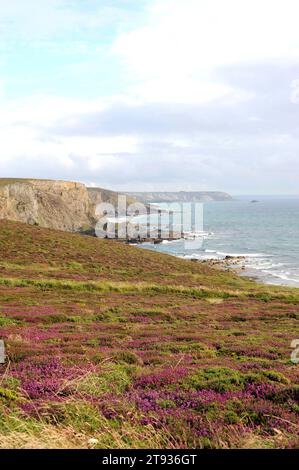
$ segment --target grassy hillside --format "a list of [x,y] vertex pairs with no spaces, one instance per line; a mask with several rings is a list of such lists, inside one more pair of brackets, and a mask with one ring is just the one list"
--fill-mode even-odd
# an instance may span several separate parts
[[250,281],[194,263],[124,245],[115,241],[99,240],[0,220],[0,338],[5,340],[9,361],[0,368],[0,447],[114,448],[257,447],[299,447],[299,365],[292,364],[290,342],[299,337],[299,290],[257,285]]

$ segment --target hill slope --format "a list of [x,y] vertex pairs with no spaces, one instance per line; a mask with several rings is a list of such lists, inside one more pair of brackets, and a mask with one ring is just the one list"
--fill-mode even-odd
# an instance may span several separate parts
[[6,343],[9,365],[0,366],[0,447],[103,447],[107,448],[262,447],[298,447],[299,407],[298,367],[290,362],[290,341],[298,336],[298,290],[261,286],[230,273],[213,270],[200,264],[146,251],[109,240],[101,240],[0,220],[0,336]]

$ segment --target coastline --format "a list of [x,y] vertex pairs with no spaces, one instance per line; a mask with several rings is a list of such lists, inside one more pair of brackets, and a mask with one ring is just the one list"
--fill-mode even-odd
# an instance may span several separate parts
[[219,260],[221,259],[215,260],[201,260],[194,258],[190,261],[198,262],[207,266],[218,269],[222,271],[228,272],[232,272],[237,275],[248,278],[248,279],[260,284],[266,284],[257,276],[251,275],[247,272],[245,264],[246,257],[234,257],[228,255],[225,259]]
[[267,285],[296,288],[299,288],[299,284],[294,281],[278,278],[274,274],[270,273],[264,276],[258,275],[257,269],[251,268],[246,264],[247,258],[244,256],[236,256],[236,257],[228,255],[223,259],[202,260],[195,258],[188,258],[195,262],[199,262],[214,268],[227,272],[232,272],[239,276],[244,277],[257,283],[263,285]]
[[[258,255],[256,258],[249,254],[248,256],[244,255],[225,254],[222,258],[217,257],[217,258],[212,255],[207,258],[198,255],[194,254],[190,255],[177,252],[173,252],[166,250],[158,250],[162,252],[178,258],[190,260],[190,261],[203,264],[216,269],[227,272],[232,272],[241,277],[245,277],[250,280],[262,285],[268,285],[295,288],[299,288],[299,282],[273,273],[264,269],[260,269],[252,265],[252,260],[259,259]],[[155,252],[158,245],[150,242],[141,243],[138,243],[139,247]],[[160,240],[158,246],[166,244],[173,243],[180,241],[184,241],[184,239],[168,241],[164,243]]]
[[239,276],[244,277],[257,283],[263,285],[267,285],[296,288],[299,288],[299,284],[294,281],[280,278],[271,273],[268,273],[263,276],[257,274],[261,271],[256,270],[258,269],[250,268],[247,264],[247,260],[246,256],[236,256],[228,255],[223,259],[215,259],[201,260],[197,258],[187,258],[195,262],[199,262],[222,271],[228,272],[232,272]]

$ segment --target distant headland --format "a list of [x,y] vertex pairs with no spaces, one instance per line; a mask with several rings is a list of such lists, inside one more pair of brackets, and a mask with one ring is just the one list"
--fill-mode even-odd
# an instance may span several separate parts
[[222,201],[229,201],[233,199],[232,196],[224,192],[216,191],[189,191],[167,192],[162,192],[157,191],[153,192],[127,192],[126,194],[139,200],[145,203],[160,202],[199,202]]

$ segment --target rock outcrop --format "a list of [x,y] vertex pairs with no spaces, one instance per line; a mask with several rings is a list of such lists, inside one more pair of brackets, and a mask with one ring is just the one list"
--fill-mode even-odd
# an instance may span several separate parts
[[68,231],[87,231],[91,229],[94,223],[93,215],[90,211],[90,202],[88,193],[86,188],[83,184],[72,182],[37,180],[6,180],[2,185],[0,179],[0,218],[23,222],[28,224]]
[[[66,231],[93,234],[97,220],[101,214],[96,213],[97,205],[103,202],[113,204],[117,215],[118,205],[118,193],[110,190],[99,188],[87,188],[83,183],[49,180],[19,179],[0,179],[0,219],[4,219]],[[127,193],[127,206],[138,201],[146,203],[161,201],[169,202],[176,201],[190,201],[231,200],[230,196],[225,193],[209,192],[188,192],[162,193]]]
[[114,204],[117,199],[117,193],[99,188],[95,191],[89,191],[84,184],[73,182],[46,180],[0,179],[0,219],[5,219],[22,222],[33,225],[49,228],[72,232],[79,232],[92,233],[96,224],[95,209],[97,204],[103,201],[110,202]]

